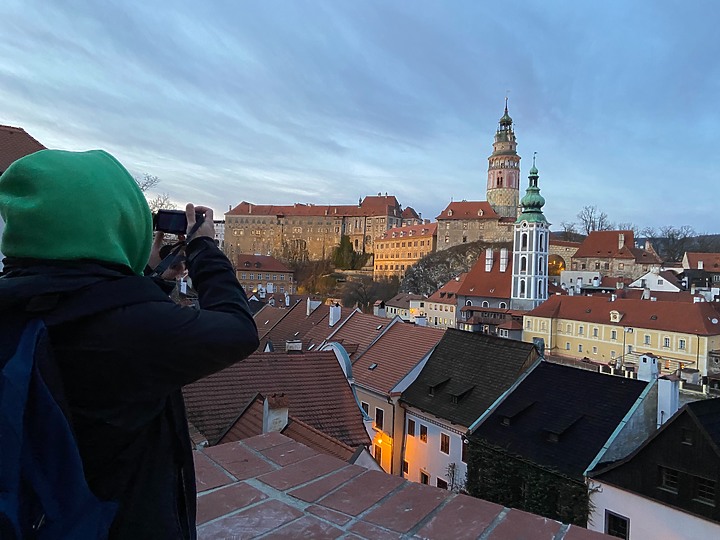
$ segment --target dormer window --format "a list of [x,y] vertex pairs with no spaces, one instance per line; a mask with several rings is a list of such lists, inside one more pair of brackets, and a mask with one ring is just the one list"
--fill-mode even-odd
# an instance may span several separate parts
[[448,217],[451,217],[453,214],[453,212],[451,208],[447,213]]
[[261,265],[261,263],[259,262],[255,262],[254,266],[257,268],[259,268]]
[[478,209],[477,215],[481,217],[482,216],[484,215],[484,212],[481,208],[479,211]]
[[249,261],[245,261],[244,266],[246,267],[250,267],[251,265],[251,263]]
[[610,313],[610,322],[616,323],[620,322],[623,316],[624,315],[616,310],[611,310]]

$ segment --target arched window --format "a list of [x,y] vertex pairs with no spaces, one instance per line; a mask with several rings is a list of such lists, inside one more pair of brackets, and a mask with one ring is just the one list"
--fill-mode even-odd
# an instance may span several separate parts
[[544,261],[543,257],[539,257],[538,262],[538,274],[540,275],[544,275],[544,264],[543,266]]
[[519,284],[520,286],[520,297],[523,298],[525,297],[526,293],[526,283],[524,279],[521,279]]
[[527,233],[522,233],[521,236],[521,250],[527,250],[528,248],[528,237]]
[[499,304],[499,308],[501,309],[505,309],[507,308],[507,304],[504,302],[500,302]]
[[524,256],[523,255],[520,259],[520,271],[522,272],[526,272],[527,270],[527,258]]
[[545,239],[544,234],[541,233],[539,236],[539,249],[542,251],[544,251],[545,247]]
[[487,301],[483,301],[481,305],[482,307],[487,308],[489,307],[489,302]]
[[466,301],[465,305],[467,306],[471,306],[472,304],[470,300],[466,300]]
[[537,285],[537,297],[540,298],[544,298],[545,296],[544,285],[543,280],[538,280]]

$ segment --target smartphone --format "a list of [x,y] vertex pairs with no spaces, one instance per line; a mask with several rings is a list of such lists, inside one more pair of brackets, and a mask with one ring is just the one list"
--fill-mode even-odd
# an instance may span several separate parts
[[[159,209],[153,218],[153,226],[154,230],[178,235],[187,233],[187,220],[185,211],[181,210],[171,210]],[[200,212],[196,212],[196,222],[202,222],[204,219],[204,214]]]

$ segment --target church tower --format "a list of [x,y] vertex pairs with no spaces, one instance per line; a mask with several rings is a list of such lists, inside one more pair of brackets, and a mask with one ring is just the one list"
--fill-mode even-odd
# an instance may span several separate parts
[[514,225],[513,254],[513,273],[511,305],[512,309],[525,310],[531,310],[547,299],[548,295],[548,262],[549,240],[549,225],[542,211],[545,200],[540,194],[540,190],[538,186],[538,172],[533,156],[533,165],[529,172],[529,185],[524,196],[520,202],[522,210]]
[[507,98],[506,98],[504,114],[500,120],[493,144],[493,152],[489,158],[487,193],[487,201],[501,217],[516,217],[518,210],[520,167],[520,158],[516,151],[516,140],[512,124],[512,119],[508,113]]

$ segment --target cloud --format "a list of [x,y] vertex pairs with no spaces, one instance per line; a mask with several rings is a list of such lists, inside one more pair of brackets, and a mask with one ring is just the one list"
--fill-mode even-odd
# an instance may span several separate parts
[[598,204],[613,220],[652,225],[689,223],[701,231],[713,228],[714,211],[699,193],[710,190],[717,175],[708,159],[718,146],[720,72],[713,47],[718,7],[708,0],[688,11],[667,0],[654,3],[652,10],[617,0],[590,7],[538,1],[492,7],[478,2],[391,1],[191,2],[156,3],[151,1],[43,3],[6,1],[0,7],[5,39],[0,42],[0,101],[4,106],[0,123],[20,125],[47,145],[71,149],[107,148],[134,173],[150,172],[162,178],[161,188],[177,200],[198,199],[223,209],[244,199],[259,203],[350,203],[360,196],[387,191],[428,217],[437,215],[450,199],[484,199],[488,154],[507,90],[525,175],[533,151],[538,151],[541,187],[551,222],[570,221],[584,204]]

